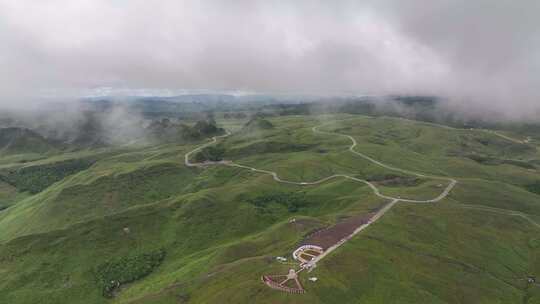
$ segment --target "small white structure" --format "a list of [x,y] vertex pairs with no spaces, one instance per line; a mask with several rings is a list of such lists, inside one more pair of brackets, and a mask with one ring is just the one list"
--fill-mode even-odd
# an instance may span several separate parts
[[312,249],[313,250],[323,252],[323,248],[319,246],[313,245],[302,245],[294,251],[292,255],[295,260],[298,260],[299,256],[299,254],[306,250]]
[[295,260],[299,261],[302,268],[306,268],[306,266],[312,266],[312,264],[316,263],[317,257],[321,255],[324,251],[322,247],[314,245],[302,245],[294,251],[292,255],[293,255],[294,260]]
[[287,258],[279,256],[275,258],[277,259],[276,260],[280,261],[281,262],[286,262],[287,260]]
[[319,279],[316,277],[309,277],[308,280],[312,282],[315,282]]

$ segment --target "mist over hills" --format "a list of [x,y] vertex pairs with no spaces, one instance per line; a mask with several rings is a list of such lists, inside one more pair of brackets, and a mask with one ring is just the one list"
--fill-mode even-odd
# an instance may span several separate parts
[[[520,120],[508,119],[501,113],[487,109],[481,113],[464,111],[449,105],[444,98],[432,96],[343,96],[245,95],[239,96],[223,94],[192,94],[194,95],[141,97],[136,96],[87,98],[77,101],[48,103],[33,109],[21,110],[11,109],[0,114],[0,126],[5,128],[14,127],[33,130],[45,138],[58,142],[72,143],[79,147],[117,145],[137,142],[143,144],[153,142],[149,140],[159,127],[156,123],[165,118],[169,119],[196,122],[218,113],[222,114],[240,112],[249,117],[257,114],[268,116],[322,114],[342,113],[400,117],[464,128],[487,128],[510,129],[517,131],[536,130],[540,128],[535,120]],[[173,131],[179,134],[186,131]]]

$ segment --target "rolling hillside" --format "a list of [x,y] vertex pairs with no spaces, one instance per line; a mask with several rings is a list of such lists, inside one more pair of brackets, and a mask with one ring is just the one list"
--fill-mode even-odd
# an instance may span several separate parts
[[[38,150],[27,151],[24,144],[2,144],[6,151],[41,153],[43,157],[22,163],[13,162],[10,154],[1,157],[3,177],[0,185],[0,261],[0,303],[84,303],[529,303],[540,303],[540,286],[527,280],[540,277],[540,195],[535,189],[540,180],[540,155],[536,142],[518,143],[484,130],[457,129],[439,125],[396,118],[340,114],[259,118],[239,127],[212,145],[212,159],[203,155],[198,161],[232,161],[243,166],[274,172],[282,179],[299,183],[316,181],[334,175],[346,175],[374,184],[383,195],[408,200],[426,200],[437,196],[448,185],[432,176],[458,179],[448,196],[436,203],[418,204],[399,201],[380,219],[319,262],[311,272],[300,275],[306,294],[288,294],[268,288],[259,279],[265,274],[286,272],[292,265],[276,261],[276,255],[291,259],[291,253],[309,234],[355,216],[372,214],[388,204],[388,200],[376,195],[367,184],[340,177],[312,185],[279,183],[269,174],[222,164],[189,167],[184,165],[184,156],[209,140],[107,150],[93,149],[67,154],[45,155],[49,147],[36,136]],[[351,141],[339,134],[352,136],[358,144],[353,149],[389,166],[383,167],[350,151]],[[40,186],[36,190],[23,187],[29,177]],[[313,132],[315,126],[320,130],[335,135]],[[426,174],[418,177],[408,171]],[[318,277],[315,283],[307,277]]]

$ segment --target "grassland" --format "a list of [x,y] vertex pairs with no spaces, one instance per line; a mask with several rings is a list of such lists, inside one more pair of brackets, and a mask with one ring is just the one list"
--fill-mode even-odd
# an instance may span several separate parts
[[[224,152],[224,157],[240,164],[277,172],[283,178],[298,181],[316,180],[334,174],[345,174],[377,182],[384,194],[423,200],[440,191],[440,182],[411,176],[380,167],[347,151],[351,143],[344,138],[313,133],[311,127],[324,124],[321,130],[354,136],[358,143],[357,150],[392,166],[433,175],[455,177],[459,182],[448,198],[434,205],[398,204],[380,220],[323,260],[310,275],[320,278],[316,283],[308,282],[305,275],[301,277],[307,290],[306,295],[289,295],[267,288],[259,279],[262,274],[285,272],[289,266],[276,262],[273,256],[288,256],[308,233],[352,215],[365,214],[387,203],[372,193],[367,185],[344,179],[334,179],[319,185],[305,186],[277,184],[270,176],[243,169],[223,166],[192,168],[183,166],[183,155],[199,144],[170,144],[150,147],[87,151],[69,154],[70,159],[96,158],[90,167],[68,174],[34,195],[6,183],[0,185],[0,199],[7,208],[0,212],[0,303],[529,303],[540,303],[540,287],[525,283],[528,276],[540,277],[540,229],[532,223],[540,223],[540,195],[530,188],[540,180],[537,164],[540,157],[535,142],[519,144],[482,130],[455,129],[437,125],[393,118],[373,118],[356,115],[318,116],[289,116],[270,118],[273,127],[241,129],[242,121],[217,121],[235,132],[217,144]],[[119,265],[130,262],[144,274],[125,281],[111,298],[103,296],[103,285],[95,276],[101,265]],[[64,159],[65,155],[45,155],[40,159],[23,163],[25,168],[41,166],[53,167]],[[163,259],[148,270],[134,258],[163,250]],[[108,281],[122,277],[124,268],[119,266],[106,275]],[[3,170],[12,170],[22,165],[5,160]],[[508,161],[483,162],[482,158]]]

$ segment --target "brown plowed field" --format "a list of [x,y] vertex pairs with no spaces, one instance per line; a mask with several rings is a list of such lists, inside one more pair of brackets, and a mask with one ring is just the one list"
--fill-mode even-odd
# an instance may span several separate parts
[[305,239],[302,243],[302,245],[310,244],[311,245],[316,245],[321,247],[325,250],[338,242],[342,239],[351,234],[361,225],[367,223],[369,219],[373,216],[373,212],[369,214],[367,214],[351,217],[345,220],[327,228],[317,231]]

